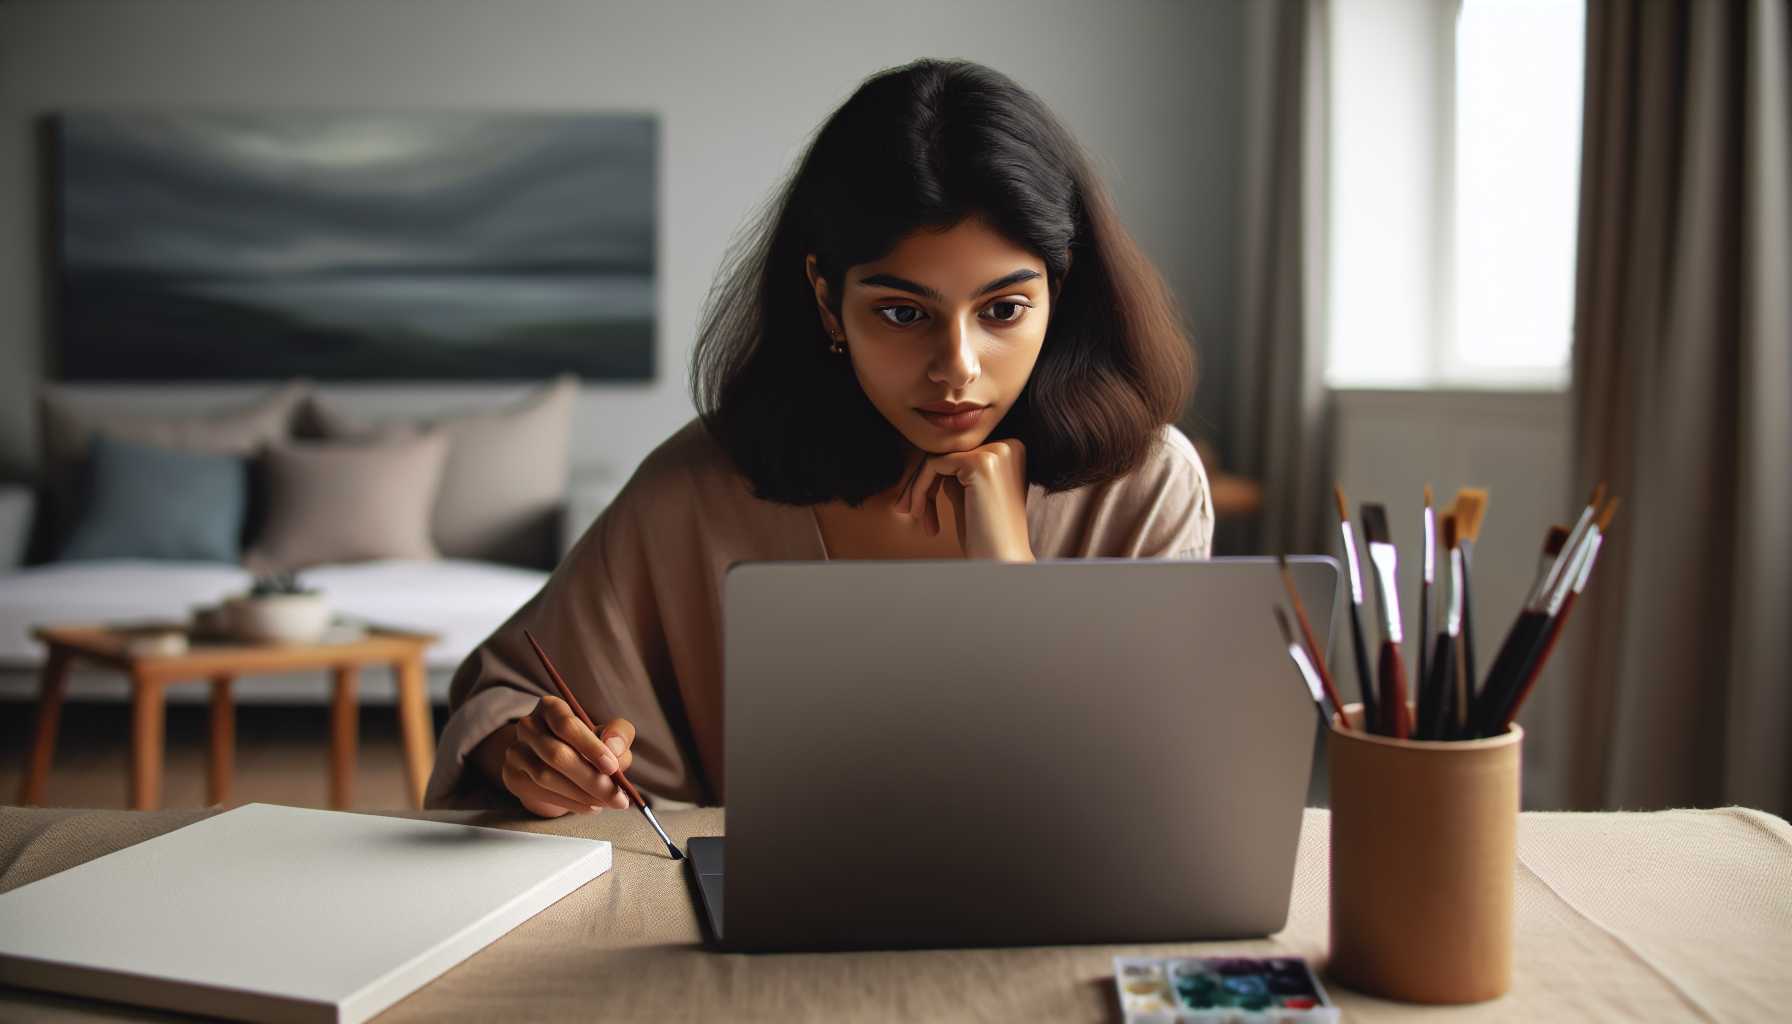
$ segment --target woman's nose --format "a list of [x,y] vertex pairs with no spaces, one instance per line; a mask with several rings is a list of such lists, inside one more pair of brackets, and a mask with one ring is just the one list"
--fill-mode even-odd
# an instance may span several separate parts
[[976,329],[961,317],[955,317],[948,320],[943,333],[944,351],[942,357],[936,360],[933,376],[955,387],[960,387],[976,379],[979,373],[979,367],[975,346]]

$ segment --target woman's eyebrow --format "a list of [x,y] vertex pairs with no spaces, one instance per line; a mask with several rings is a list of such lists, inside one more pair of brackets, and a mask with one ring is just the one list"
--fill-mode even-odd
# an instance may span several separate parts
[[[931,287],[890,274],[878,273],[861,278],[859,283],[863,285],[883,286],[910,292],[937,302],[947,301],[943,295]],[[1037,271],[1023,268],[990,282],[971,294],[972,298],[1025,281],[1036,279],[1041,276]]]

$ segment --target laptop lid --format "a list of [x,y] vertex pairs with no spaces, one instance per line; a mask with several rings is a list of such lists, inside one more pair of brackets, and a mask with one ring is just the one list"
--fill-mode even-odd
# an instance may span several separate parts
[[[744,950],[887,948],[1202,940],[1267,935],[1285,924],[1317,711],[1288,657],[1271,610],[1287,600],[1275,559],[1150,560],[1093,558],[1014,563],[979,560],[740,562],[723,579],[727,812],[726,948]],[[1341,573],[1330,557],[1291,558],[1298,588],[1322,643],[1331,635]]]

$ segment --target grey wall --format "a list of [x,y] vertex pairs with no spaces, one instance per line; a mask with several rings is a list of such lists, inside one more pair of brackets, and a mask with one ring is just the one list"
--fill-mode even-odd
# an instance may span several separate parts
[[[37,117],[62,110],[127,108],[272,109],[636,110],[657,112],[661,120],[658,380],[647,386],[587,386],[577,414],[574,465],[625,476],[653,446],[692,416],[685,379],[699,310],[725,247],[752,209],[786,176],[814,128],[870,73],[923,56],[970,58],[997,67],[1040,94],[1092,153],[1130,226],[1185,304],[1208,374],[1189,431],[1222,422],[1224,350],[1231,339],[1244,0],[1147,0],[1070,2],[917,0],[858,8],[838,0],[660,3],[429,0],[328,0],[278,4],[239,0],[60,0],[0,5],[0,474],[15,478],[34,471],[37,451],[32,401],[46,350]],[[516,387],[332,387],[349,402],[401,410],[484,403],[517,393]],[[262,390],[255,385],[163,389],[88,387],[95,400],[134,405],[213,404]]]

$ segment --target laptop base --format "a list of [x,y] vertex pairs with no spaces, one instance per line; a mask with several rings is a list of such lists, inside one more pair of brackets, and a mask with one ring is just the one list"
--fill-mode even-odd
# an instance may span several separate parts
[[705,923],[707,943],[716,948],[723,948],[723,837],[690,837],[684,847],[702,911],[701,919]]

